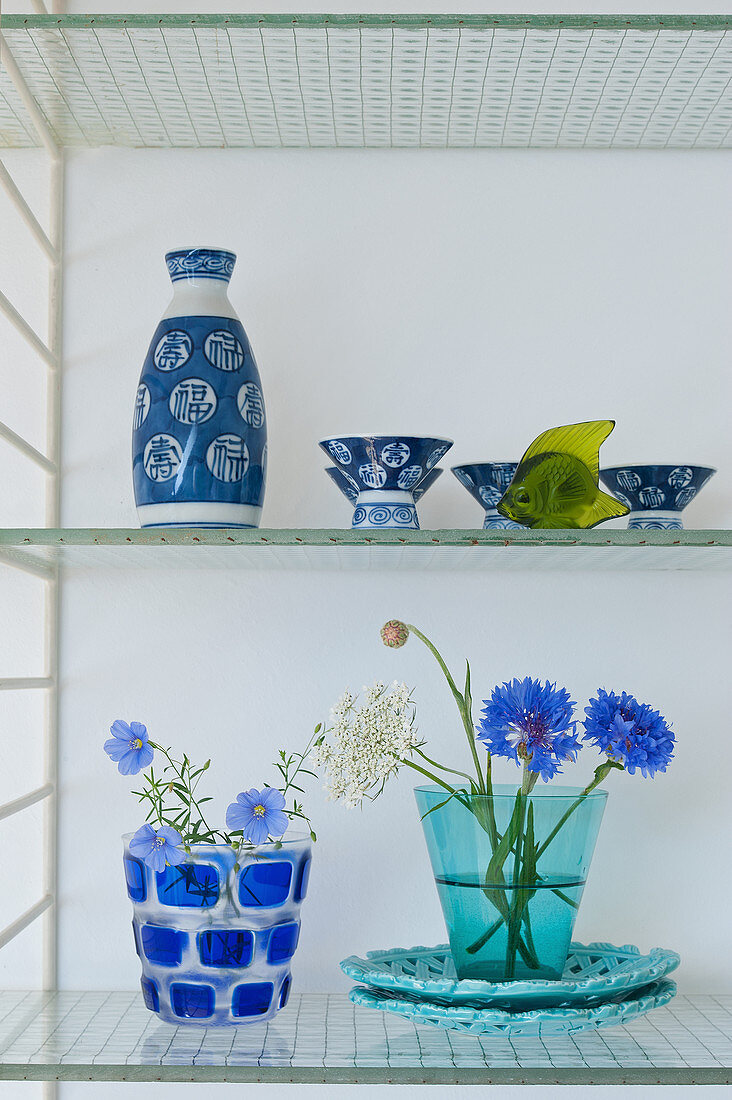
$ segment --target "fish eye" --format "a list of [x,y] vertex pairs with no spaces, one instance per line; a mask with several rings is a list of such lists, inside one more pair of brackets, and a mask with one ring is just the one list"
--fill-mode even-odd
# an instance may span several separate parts
[[515,501],[520,504],[528,504],[530,501],[530,497],[528,492],[524,489],[520,488],[521,489],[517,489],[514,495]]

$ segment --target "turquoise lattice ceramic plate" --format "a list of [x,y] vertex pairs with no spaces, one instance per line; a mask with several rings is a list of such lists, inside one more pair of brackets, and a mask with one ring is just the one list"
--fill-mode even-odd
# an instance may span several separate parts
[[556,1007],[585,1007],[606,1002],[659,980],[675,970],[681,960],[678,953],[658,947],[643,955],[633,944],[619,947],[606,943],[584,944],[573,942],[561,981],[527,980],[499,983],[477,980],[458,981],[449,945],[369,952],[365,959],[352,956],[341,962],[341,968],[351,978],[377,990],[397,994],[408,1000],[427,1000],[432,1004],[500,1009],[514,1011]]
[[419,1023],[445,1029],[457,1030],[465,1033],[495,1037],[536,1036],[593,1029],[627,1023],[652,1009],[667,1004],[676,994],[676,984],[665,980],[626,995],[626,999],[583,1008],[554,1008],[512,1013],[496,1009],[476,1009],[465,1006],[446,1007],[429,1003],[406,1000],[397,995],[357,986],[350,991],[350,999],[355,1004],[395,1014]]

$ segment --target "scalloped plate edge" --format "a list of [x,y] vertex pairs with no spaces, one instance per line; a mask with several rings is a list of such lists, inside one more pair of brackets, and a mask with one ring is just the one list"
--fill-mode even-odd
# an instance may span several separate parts
[[594,941],[588,944],[572,941],[569,952],[627,954],[629,959],[643,965],[638,972],[626,972],[605,978],[592,976],[574,981],[521,980],[512,982],[495,983],[474,979],[461,980],[446,978],[421,979],[405,974],[396,975],[373,969],[373,962],[390,960],[409,955],[449,953],[451,948],[446,944],[368,951],[365,959],[353,955],[341,961],[340,967],[348,977],[376,989],[401,991],[423,997],[440,996],[447,998],[458,996],[468,999],[478,997],[494,1000],[508,997],[512,999],[545,994],[588,996],[606,998],[624,991],[631,991],[660,980],[675,970],[680,964],[680,955],[671,949],[655,947],[643,955],[637,946],[628,944],[619,947],[607,942]]
[[540,1030],[575,1031],[623,1024],[671,1001],[677,992],[676,982],[662,980],[638,992],[635,997],[621,1002],[611,1002],[584,1009],[563,1008],[534,1010],[523,1013],[507,1012],[495,1009],[446,1008],[393,999],[381,999],[376,991],[362,986],[353,986],[348,997],[355,1005],[396,1014],[415,1022],[448,1029],[469,1030],[476,1034],[506,1025],[508,1034],[513,1030],[539,1034]]

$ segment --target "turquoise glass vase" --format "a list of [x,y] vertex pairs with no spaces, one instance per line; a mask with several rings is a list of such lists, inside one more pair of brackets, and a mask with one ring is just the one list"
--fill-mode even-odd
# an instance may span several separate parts
[[580,788],[554,787],[524,795],[514,786],[495,785],[491,795],[475,795],[464,789],[452,796],[435,784],[414,789],[458,977],[500,981],[525,979],[560,980],[567,959],[576,915],[581,900],[608,792],[598,789],[585,796]]

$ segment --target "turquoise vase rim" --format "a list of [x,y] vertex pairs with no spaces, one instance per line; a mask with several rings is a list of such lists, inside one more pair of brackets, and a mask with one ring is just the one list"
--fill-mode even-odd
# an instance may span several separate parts
[[[584,788],[569,786],[554,786],[550,791],[535,788],[524,797],[532,799],[537,798],[544,800],[575,800],[582,795],[587,799],[607,799],[608,793],[606,789],[596,789],[585,794]],[[457,791],[470,795],[471,800],[484,799],[497,800],[495,799],[514,800],[521,789],[519,785],[505,784],[493,784],[493,794],[474,794],[466,788],[456,788]],[[414,787],[414,792],[428,795],[434,794],[447,798],[448,794],[445,789],[437,784],[427,784]]]

